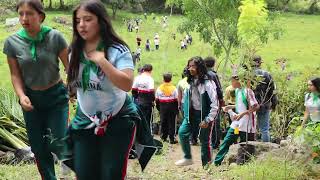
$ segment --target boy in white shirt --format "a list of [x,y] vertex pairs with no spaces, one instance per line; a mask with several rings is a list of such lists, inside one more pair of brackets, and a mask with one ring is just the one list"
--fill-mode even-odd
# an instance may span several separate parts
[[[252,90],[241,86],[238,76],[232,76],[232,85],[235,89],[236,102],[235,106],[227,106],[223,107],[224,111],[229,113],[231,118],[232,122],[226,136],[225,137],[223,142],[220,147],[219,151],[216,156],[214,163],[217,166],[221,164],[225,156],[228,152],[229,148],[233,143],[237,142],[238,137],[240,137],[240,142],[244,142],[247,140],[254,141],[254,137],[256,132],[256,126],[255,111],[259,110],[259,105]],[[232,112],[232,108],[236,108],[236,112]]]

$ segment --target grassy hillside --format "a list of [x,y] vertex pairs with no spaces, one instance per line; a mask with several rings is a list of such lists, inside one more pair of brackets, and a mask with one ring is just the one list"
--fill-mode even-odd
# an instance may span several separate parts
[[[141,15],[124,12],[119,12],[117,19],[113,21],[115,29],[120,35],[129,45],[132,51],[135,51],[137,47],[135,38],[138,34],[142,39],[142,52],[141,61],[137,64],[137,68],[145,63],[151,63],[154,67],[154,76],[157,85],[161,82],[161,74],[164,72],[172,72],[175,76],[173,81],[177,82],[180,77],[181,72],[187,61],[190,57],[199,55],[204,57],[210,55],[214,56],[213,48],[209,44],[205,44],[199,40],[199,35],[196,33],[192,33],[194,43],[185,51],[180,50],[180,40],[186,35],[177,33],[176,29],[183,20],[183,16],[175,16],[169,17],[169,25],[167,29],[162,29],[160,21],[162,15],[157,15],[155,22],[150,15],[146,21]],[[320,56],[320,35],[320,25],[319,16],[313,15],[282,14],[281,19],[285,33],[283,37],[279,40],[270,40],[268,44],[261,48],[260,53],[264,60],[265,64],[272,68],[276,67],[275,66],[274,60],[278,58],[284,57],[289,59],[288,70],[293,71],[297,71],[302,70],[306,67],[314,68],[320,64],[319,54]],[[45,23],[60,30],[64,35],[68,42],[70,42],[72,31],[71,26],[60,24],[53,22],[54,17],[61,16],[67,17],[71,22],[71,12],[59,12],[56,11],[48,13]],[[127,32],[126,26],[122,19],[127,18],[135,18],[140,16],[143,20],[139,34],[132,32]],[[1,79],[0,86],[6,85],[10,82],[8,69],[6,63],[6,57],[0,52],[0,75]],[[19,26],[10,28],[6,28],[3,24],[0,27],[0,47],[2,49],[5,38],[19,29]],[[155,33],[159,33],[160,37],[160,50],[154,52],[153,39]],[[146,39],[150,39],[152,47],[152,52],[144,52],[144,46]],[[176,40],[173,40],[172,33],[178,34]]]

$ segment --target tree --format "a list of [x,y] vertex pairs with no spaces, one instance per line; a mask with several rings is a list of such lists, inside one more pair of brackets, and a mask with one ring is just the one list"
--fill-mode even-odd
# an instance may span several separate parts
[[64,4],[64,0],[60,0],[60,5],[59,9],[64,9],[65,8]]
[[[236,54],[238,49],[238,48],[242,46],[241,41],[246,39],[239,38],[238,23],[240,15],[239,9],[241,5],[241,2],[246,2],[239,0],[182,0],[183,7],[184,13],[187,17],[187,19],[179,28],[179,32],[189,32],[195,30],[200,33],[202,39],[206,42],[210,43],[213,47],[215,55],[219,57],[224,54],[223,72],[225,72],[228,64],[231,59],[232,54]],[[276,18],[271,18],[277,16],[271,16],[270,15],[270,19],[267,13],[267,25],[256,35],[261,39],[263,43],[267,43],[270,32],[275,30],[275,28],[271,28]],[[248,0],[251,1],[261,1],[265,5],[264,0]],[[274,37],[279,37],[280,32],[278,35]]]
[[111,6],[112,12],[112,16],[115,20],[116,14],[118,9],[122,7],[126,1],[124,0],[109,0],[107,1]]
[[106,0],[104,1],[111,5],[111,7],[113,14],[112,12],[112,16],[115,20],[116,16],[117,10],[122,8],[123,7],[125,3],[130,3],[132,5],[140,3],[146,1],[144,0]]
[[170,17],[172,15],[173,11],[173,7],[176,6],[180,6],[182,4],[182,0],[166,0],[166,5],[165,3],[166,7],[170,7]]
[[237,32],[237,24],[240,12],[237,10],[240,5],[240,0],[182,0],[183,8],[184,12],[188,19],[179,28],[180,32],[189,32],[195,30],[200,33],[201,37],[204,41],[209,43],[213,46],[216,56],[221,56],[223,51],[225,55],[224,62],[224,69],[226,69],[227,64],[230,58],[233,48],[238,47],[239,43]]

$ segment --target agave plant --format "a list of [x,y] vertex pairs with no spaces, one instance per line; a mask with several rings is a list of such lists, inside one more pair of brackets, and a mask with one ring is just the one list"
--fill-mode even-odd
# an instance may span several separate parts
[[17,98],[12,90],[9,90],[4,88],[0,88],[0,139],[1,137],[0,149],[7,151],[12,149],[10,148],[17,149],[22,149],[27,147],[27,133],[25,127],[25,125],[21,108],[18,102],[18,98]]

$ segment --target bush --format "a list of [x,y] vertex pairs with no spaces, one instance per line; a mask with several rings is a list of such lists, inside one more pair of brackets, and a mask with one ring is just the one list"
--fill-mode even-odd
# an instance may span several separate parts
[[302,143],[310,147],[311,151],[311,156],[314,162],[320,164],[320,125],[319,123],[317,124],[308,124],[306,128],[302,129],[301,127],[297,128],[298,129],[295,134],[296,140],[298,140]]
[[271,73],[275,81],[277,88],[277,94],[279,102],[275,110],[271,114],[271,133],[274,138],[280,140],[286,138],[290,134],[294,133],[295,129],[301,124],[302,120],[303,113],[305,108],[304,105],[304,98],[307,91],[307,81],[313,76],[318,73],[316,69],[314,71],[310,71],[310,69],[306,69],[301,72],[286,72],[286,70],[274,72]]
[[320,13],[320,2],[316,0],[267,0],[267,5],[269,9],[274,10],[281,10],[299,13],[304,13],[311,14]]
[[5,10],[8,9],[14,10],[16,7],[16,3],[17,5],[18,0],[1,0],[0,3],[0,8]]

